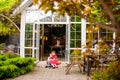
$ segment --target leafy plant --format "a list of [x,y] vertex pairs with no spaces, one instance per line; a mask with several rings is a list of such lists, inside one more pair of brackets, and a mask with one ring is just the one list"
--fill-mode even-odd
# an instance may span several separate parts
[[2,11],[6,11],[12,8],[19,0],[0,0],[0,13]]
[[0,78],[15,77],[17,77],[15,76],[20,75],[19,72],[19,68],[15,65],[10,65],[12,64],[8,65],[5,65],[0,67],[0,71],[1,77]]
[[113,62],[109,63],[108,68],[103,69],[105,70],[99,71],[94,71],[92,74],[92,75],[91,79],[94,80],[119,80],[120,78],[120,65],[118,61]]
[[77,49],[75,49],[71,54],[71,56],[77,56],[81,55],[81,52]]
[[13,77],[15,77],[26,73],[32,70],[33,70],[34,66],[35,68],[34,64],[35,58],[29,58],[31,57],[25,58],[21,58],[17,55],[11,53],[7,53],[5,54],[0,54],[0,79],[8,78]]
[[5,46],[4,42],[3,44],[2,42],[0,45],[0,50],[3,50]]
[[0,36],[13,35],[17,34],[19,32],[16,30],[20,28],[16,25],[19,25],[20,23],[19,24],[20,18],[20,16],[19,15],[15,17],[12,17],[11,14],[15,8],[15,6],[19,4],[20,2],[20,0],[0,0]]
[[71,54],[71,59],[77,61],[82,59],[81,51],[77,49],[75,49]]
[[0,60],[3,61],[7,60],[8,59],[19,57],[19,56],[12,53],[3,53],[5,54],[0,54]]

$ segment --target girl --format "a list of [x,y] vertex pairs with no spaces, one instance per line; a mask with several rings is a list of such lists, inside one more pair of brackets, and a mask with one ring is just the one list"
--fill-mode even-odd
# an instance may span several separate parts
[[56,54],[55,51],[53,51],[51,52],[52,56],[50,62],[50,63],[53,67],[54,68],[58,68],[58,64],[59,65],[62,63],[60,62],[59,62]]

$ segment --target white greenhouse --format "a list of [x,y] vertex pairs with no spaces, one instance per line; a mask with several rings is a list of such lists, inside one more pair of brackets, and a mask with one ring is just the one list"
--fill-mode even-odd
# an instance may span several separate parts
[[[116,37],[115,33],[104,29],[99,29],[98,31],[98,27],[92,27],[91,30],[88,29],[90,25],[89,24],[85,19],[82,19],[77,16],[69,17],[71,16],[64,16],[58,17],[57,13],[53,13],[53,14],[49,11],[46,15],[43,10],[38,10],[38,6],[36,6],[32,4],[32,0],[24,0],[21,4],[13,13],[14,16],[20,13],[21,13],[20,39],[20,56],[23,57],[34,57],[38,60],[42,60],[46,57],[47,57],[51,50],[56,50],[57,54],[61,56],[61,54],[64,55],[64,60],[69,62],[70,60],[70,54],[73,50],[78,49],[82,51],[83,50],[85,45],[86,45],[86,41],[88,36],[88,33],[91,33],[91,40],[92,44],[95,40],[100,40],[100,37],[103,36],[107,39],[108,42],[112,42],[115,37]],[[94,49],[94,47],[91,47],[91,49]]]

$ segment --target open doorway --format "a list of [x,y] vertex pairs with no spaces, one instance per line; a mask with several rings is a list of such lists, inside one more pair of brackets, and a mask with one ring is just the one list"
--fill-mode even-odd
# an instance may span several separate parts
[[66,35],[66,25],[64,24],[45,24],[40,26],[43,26],[41,27],[40,36],[40,60],[46,60],[46,59],[51,51],[56,51],[56,53],[57,55],[60,60],[64,60],[65,56],[65,43],[66,39],[65,41]]

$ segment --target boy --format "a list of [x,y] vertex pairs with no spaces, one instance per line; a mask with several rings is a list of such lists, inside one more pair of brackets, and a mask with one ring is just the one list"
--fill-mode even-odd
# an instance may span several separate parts
[[49,54],[49,56],[47,60],[47,66],[46,64],[45,68],[51,68],[52,66],[50,63],[51,58],[52,60],[52,54]]

